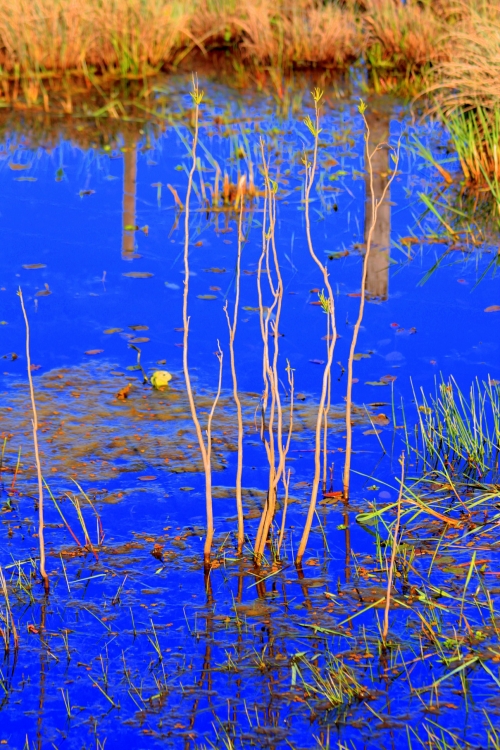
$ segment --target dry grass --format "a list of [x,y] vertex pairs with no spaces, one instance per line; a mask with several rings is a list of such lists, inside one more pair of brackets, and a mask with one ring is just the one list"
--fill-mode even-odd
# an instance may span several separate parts
[[446,23],[460,18],[447,0],[435,3],[409,0],[404,4],[397,0],[367,0],[360,4],[350,0],[249,0],[242,4],[233,0],[62,0],[0,0],[0,65],[3,76],[37,76],[48,73],[59,74],[69,71],[85,75],[91,70],[123,77],[143,76],[159,69],[174,66],[196,49],[207,55],[215,47],[224,47],[243,59],[258,65],[288,66],[317,65],[342,68],[366,53],[370,64],[375,66],[418,70],[423,67],[447,59],[447,50],[439,41],[444,33]]
[[441,95],[440,100],[443,107],[448,111],[459,107],[474,108],[479,105],[493,110],[500,105],[500,4],[489,2],[469,0],[469,2],[460,4],[461,18],[456,24],[449,28],[445,41],[446,47],[453,50],[453,54],[438,66],[437,71],[439,78],[436,88]]
[[442,5],[438,5],[438,13],[434,5],[424,4],[415,0],[409,0],[405,3],[385,0],[366,0],[364,23],[367,32],[365,42],[368,58],[374,66],[404,69],[408,68],[416,71],[447,58],[449,50],[440,43],[445,31],[446,19]]

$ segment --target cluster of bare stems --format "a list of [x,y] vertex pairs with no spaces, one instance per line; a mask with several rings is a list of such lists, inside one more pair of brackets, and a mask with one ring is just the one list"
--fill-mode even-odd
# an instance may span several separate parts
[[[278,557],[283,539],[288,498],[289,476],[285,472],[285,463],[290,445],[293,427],[294,385],[293,372],[288,362],[287,368],[288,380],[290,388],[290,407],[288,431],[284,441],[283,410],[279,387],[280,381],[278,368],[279,358],[280,321],[283,299],[283,283],[279,265],[275,234],[276,220],[276,200],[277,184],[270,178],[269,165],[265,152],[265,144],[261,138],[262,169],[265,185],[264,208],[262,226],[262,249],[258,264],[257,280],[260,326],[263,345],[262,375],[263,379],[263,391],[261,403],[261,415],[260,436],[264,445],[269,466],[269,476],[266,499],[261,516],[254,547],[254,562],[259,566],[263,559],[271,528],[277,510],[277,497],[279,482],[283,482],[285,494],[281,527],[277,547]],[[270,293],[270,305],[265,306],[262,285],[263,266]],[[273,342],[270,346],[271,337]]]
[[199,133],[199,110],[203,97],[203,91],[199,90],[197,79],[193,78],[193,89],[191,93],[195,109],[194,135],[192,147],[192,164],[189,174],[186,196],[185,215],[184,272],[183,317],[184,336],[183,341],[183,367],[187,393],[193,422],[195,427],[205,474],[205,490],[207,530],[204,548],[204,565],[206,573],[210,568],[211,551],[214,533],[212,490],[211,459],[212,436],[211,431],[214,413],[221,393],[223,356],[219,342],[216,354],[219,361],[219,369],[218,388],[208,418],[204,436],[199,420],[191,383],[188,360],[189,326],[190,319],[188,315],[189,275],[189,239],[190,199],[192,190],[194,174],[197,166],[197,149]]
[[[313,158],[311,163],[305,153],[303,161],[305,169],[305,216],[307,243],[311,257],[322,273],[324,285],[327,290],[328,296],[322,295],[322,307],[327,316],[327,358],[323,374],[322,387],[316,422],[315,436],[314,473],[308,511],[304,528],[296,559],[296,565],[300,568],[307,545],[315,512],[321,475],[321,453],[322,431],[323,426],[324,466],[326,468],[327,444],[327,421],[329,408],[331,384],[331,369],[337,336],[335,312],[335,302],[327,268],[320,260],[315,252],[311,234],[310,205],[310,198],[318,162],[319,135],[321,131],[320,126],[320,105],[323,93],[319,88],[315,88],[312,93],[315,107],[315,118],[313,122],[309,116],[304,121],[314,138]],[[326,480],[326,470],[324,470],[324,483]]]
[[[262,233],[262,247],[257,273],[260,328],[263,346],[262,368],[263,388],[260,411],[260,434],[269,466],[268,487],[254,545],[254,562],[260,567],[265,556],[266,546],[270,543],[275,560],[279,558],[285,531],[290,475],[285,468],[293,431],[294,385],[293,370],[288,362],[287,369],[290,397],[288,429],[284,428],[284,409],[280,392],[279,357],[280,323],[283,300],[283,285],[276,243],[276,196],[278,185],[271,177],[263,139],[260,144],[264,190]],[[331,371],[337,336],[334,296],[327,267],[321,262],[314,249],[311,230],[310,203],[318,162],[322,91],[316,87],[312,93],[315,109],[314,119],[308,116],[304,121],[314,139],[312,160],[304,153],[305,181],[305,220],[308,249],[322,276],[324,287],[320,297],[321,308],[326,316],[326,363],[324,368],[315,428],[314,473],[307,515],[295,563],[300,570],[312,527],[321,480],[325,490],[328,465],[328,417],[331,401]],[[192,148],[192,161],[185,202],[184,290],[183,311],[184,333],[184,373],[191,412],[197,435],[205,473],[207,530],[204,552],[205,570],[209,569],[214,530],[211,485],[211,429],[213,416],[221,391],[222,367],[222,352],[219,345],[217,354],[220,363],[218,388],[208,420],[204,437],[197,414],[188,367],[188,352],[189,236],[190,202],[195,172],[199,167],[196,153],[199,139],[199,110],[203,95],[194,78],[192,94],[194,105],[194,132]],[[364,311],[368,265],[378,211],[395,176],[399,157],[399,147],[392,149],[395,166],[379,199],[375,196],[373,182],[373,157],[378,150],[389,146],[383,143],[370,150],[370,131],[365,115],[366,106],[362,101],[359,107],[365,126],[366,164],[370,179],[371,221],[368,233],[363,264],[359,312],[353,331],[347,369],[345,462],[343,480],[343,500],[348,501],[352,455],[352,392],[354,355]],[[241,257],[244,239],[243,232],[244,195],[242,190],[234,205],[239,208],[236,274],[236,293],[233,313],[230,317],[227,301],[224,308],[228,326],[233,394],[236,407],[238,427],[238,452],[235,493],[238,518],[238,552],[241,553],[245,539],[242,494],[243,454],[243,417],[236,370],[235,344],[240,296]],[[284,492],[283,510],[278,538],[274,546],[272,531],[278,505],[278,489],[281,482]],[[267,280],[266,290],[263,289],[263,275]]]

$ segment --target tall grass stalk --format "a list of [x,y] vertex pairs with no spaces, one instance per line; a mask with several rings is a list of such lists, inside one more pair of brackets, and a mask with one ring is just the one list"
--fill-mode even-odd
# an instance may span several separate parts
[[384,613],[384,618],[382,634],[382,639],[384,647],[386,646],[389,629],[389,617],[392,589],[395,563],[397,551],[399,543],[399,533],[401,514],[401,504],[404,484],[405,470],[405,456],[403,451],[400,459],[401,467],[401,476],[397,504],[397,514],[395,526],[392,536],[392,550],[387,582],[387,589]]
[[38,442],[38,420],[35,397],[32,374],[30,351],[30,329],[21,288],[19,288],[18,293],[20,300],[26,328],[26,346],[27,370],[32,410],[32,423],[34,448],[38,482],[38,500],[39,522],[38,527],[40,558],[40,573],[42,577],[45,593],[48,594],[50,586],[45,564],[44,525],[43,481],[42,476]]
[[190,318],[188,314],[189,278],[189,241],[190,199],[193,186],[193,179],[197,166],[197,158],[196,153],[199,135],[199,112],[204,92],[199,90],[197,78],[193,77],[193,84],[191,94],[194,105],[194,133],[192,147],[192,165],[189,173],[185,205],[185,211],[184,268],[183,319],[184,336],[183,341],[183,367],[189,404],[192,418],[195,428],[205,473],[205,494],[207,530],[204,548],[204,564],[205,572],[209,572],[212,545],[214,532],[213,513],[211,463],[211,426],[214,412],[221,392],[222,372],[222,352],[219,345],[217,354],[219,361],[219,377],[218,388],[207,423],[206,436],[206,444],[202,431],[194,399],[189,371],[188,359],[189,329]]
[[239,554],[241,554],[244,542],[244,527],[242,493],[243,449],[243,422],[241,401],[239,396],[234,347],[238,317],[240,290],[241,257],[243,240],[242,225],[244,205],[244,200],[242,196],[240,204],[238,227],[238,243],[236,273],[236,289],[233,318],[231,323],[226,303],[224,307],[229,331],[229,338],[230,358],[233,387],[233,394],[237,412],[238,430],[237,446],[238,444],[236,481],[235,486],[238,524],[237,541]]
[[305,216],[307,243],[310,254],[322,274],[324,285],[329,293],[324,298],[323,310],[329,317],[329,328],[331,339],[327,338],[327,361],[323,372],[322,387],[316,422],[315,435],[314,474],[307,517],[296,557],[296,565],[300,568],[315,514],[317,498],[321,476],[321,448],[322,428],[325,417],[325,404],[329,390],[330,376],[334,350],[337,338],[334,297],[330,282],[327,268],[319,259],[314,250],[311,232],[310,205],[311,193],[317,167],[320,126],[320,104],[324,93],[321,89],[315,88],[312,93],[315,109],[314,123],[309,116],[305,119],[305,123],[314,138],[313,160],[311,164],[304,156],[305,178]]
[[358,316],[353,331],[347,368],[346,407],[346,445],[343,481],[343,492],[344,500],[348,500],[349,496],[352,449],[352,402],[353,364],[357,341],[364,313],[368,264],[379,209],[384,200],[396,174],[399,160],[400,142],[396,150],[391,148],[394,158],[394,168],[379,198],[377,200],[374,189],[374,181],[373,158],[376,152],[387,145],[379,143],[372,152],[370,148],[370,129],[365,114],[367,105],[361,100],[359,107],[359,111],[363,118],[365,129],[365,143],[366,163],[370,181],[371,223],[367,238],[362,273],[360,302]]

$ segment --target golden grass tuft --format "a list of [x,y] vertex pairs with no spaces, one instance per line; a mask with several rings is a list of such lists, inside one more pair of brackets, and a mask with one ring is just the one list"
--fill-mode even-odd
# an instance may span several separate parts
[[500,4],[489,2],[469,0],[460,4],[461,18],[456,24],[450,27],[445,39],[445,45],[453,53],[437,67],[438,82],[436,88],[441,93],[440,100],[442,105],[447,111],[460,107],[474,108],[479,105],[493,110],[500,105]]
[[[137,77],[176,65],[196,49],[207,55],[215,48],[225,48],[231,53],[256,64],[283,67],[314,65],[343,68],[366,53],[370,65],[417,70],[426,65],[439,63],[449,56],[448,48],[440,42],[447,23],[455,23],[463,11],[453,10],[452,0],[408,0],[404,4],[399,0],[366,0],[360,3],[350,0],[248,0],[244,4],[231,0],[30,0],[0,0],[0,75],[14,77],[66,72],[87,75],[89,70],[124,77]],[[467,9],[477,0],[467,0]]]
[[404,4],[398,0],[365,0],[364,26],[366,31],[365,43],[368,60],[373,67],[381,67],[396,68],[418,72],[423,68],[448,58],[450,52],[442,43],[446,21],[443,5],[433,6],[414,0],[408,0]]

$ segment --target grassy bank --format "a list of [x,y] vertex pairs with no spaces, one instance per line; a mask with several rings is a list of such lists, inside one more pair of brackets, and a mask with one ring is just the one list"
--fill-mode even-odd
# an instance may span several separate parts
[[[368,72],[363,85],[379,93],[390,92],[413,96],[429,92],[434,108],[443,118],[460,159],[466,184],[487,188],[494,195],[500,211],[500,171],[497,151],[498,117],[493,116],[500,102],[500,9],[495,0],[357,0],[249,0],[243,4],[230,0],[21,0],[15,3],[0,0],[0,106],[73,112],[75,100],[103,94],[104,99],[95,110],[109,105],[109,93],[118,82],[135,81],[136,88],[118,99],[147,100],[152,92],[152,76],[161,72],[207,68],[226,72],[240,87],[271,82],[279,97],[287,95],[286,75],[295,70],[348,71],[355,66]],[[120,117],[120,107],[111,106],[110,115]]]
[[474,0],[468,0],[460,6],[452,0],[408,0],[404,5],[398,0],[335,0],[324,2],[317,0],[250,0],[244,4],[231,0],[49,0],[20,0],[16,3],[0,0],[0,73],[6,98],[10,96],[8,83],[22,77],[33,79],[90,74],[120,77],[142,77],[163,69],[174,69],[197,50],[208,57],[214,50],[222,49],[256,70],[266,65],[285,69],[299,66],[323,66],[343,69],[362,58],[376,74],[377,86],[391,85],[391,77],[403,75],[417,86],[417,79],[432,66],[455,59],[454,39],[445,39],[448,29],[461,29],[461,25],[473,12],[480,17],[498,15],[492,0],[478,11]]

